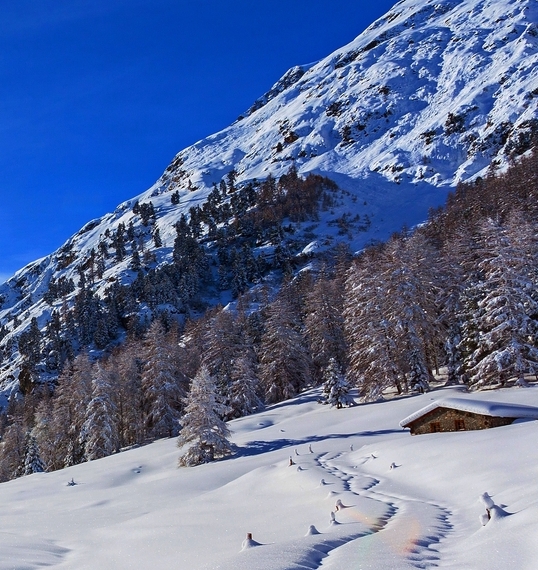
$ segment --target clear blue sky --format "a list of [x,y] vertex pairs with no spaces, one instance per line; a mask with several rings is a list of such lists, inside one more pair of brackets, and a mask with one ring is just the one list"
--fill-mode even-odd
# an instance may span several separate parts
[[349,42],[396,3],[392,0],[273,0],[261,3],[244,0],[20,0],[2,5],[0,19],[0,280],[29,262],[52,252],[88,221],[111,211],[121,202],[147,189],[159,177],[177,151],[229,125],[293,65],[316,61]]

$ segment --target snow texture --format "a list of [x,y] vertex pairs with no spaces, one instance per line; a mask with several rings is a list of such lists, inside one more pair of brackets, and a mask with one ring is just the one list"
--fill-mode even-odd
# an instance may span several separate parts
[[[538,512],[536,423],[525,422],[491,430],[427,435],[416,439],[398,427],[398,419],[427,404],[432,393],[337,410],[317,403],[321,392],[317,389],[229,424],[238,453],[233,457],[191,468],[176,468],[179,451],[173,438],[51,473],[36,473],[0,485],[0,570],[51,568],[62,570],[134,570],[152,568],[194,568],[198,570],[287,570],[291,569],[372,570],[448,569],[499,570],[535,570],[538,557]],[[473,397],[479,401],[538,404],[538,387],[525,390],[501,390]],[[456,388],[439,389],[447,398],[460,394]],[[287,466],[290,454],[301,470]]]

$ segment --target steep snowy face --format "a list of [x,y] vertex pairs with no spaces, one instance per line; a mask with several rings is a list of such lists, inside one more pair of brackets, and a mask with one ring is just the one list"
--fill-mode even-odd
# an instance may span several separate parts
[[435,185],[452,184],[479,174],[495,159],[502,164],[508,155],[525,152],[538,128],[536,113],[538,102],[538,8],[533,0],[404,0],[348,45],[314,65],[293,68],[235,124],[179,153],[176,162],[160,181],[165,185],[184,185],[187,181],[196,186],[207,186],[232,167],[238,172],[238,179],[265,178],[269,172],[277,174],[286,171],[293,160],[302,172],[339,173],[354,179],[366,178],[377,172],[390,181],[429,182]]

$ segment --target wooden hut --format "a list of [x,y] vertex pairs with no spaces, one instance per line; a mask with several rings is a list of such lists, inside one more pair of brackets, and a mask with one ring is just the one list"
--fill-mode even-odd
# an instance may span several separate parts
[[486,429],[511,424],[517,419],[525,418],[532,419],[538,419],[538,408],[520,405],[459,398],[446,398],[431,402],[428,406],[424,407],[400,422],[401,427],[410,429],[411,435],[444,432],[462,431]]

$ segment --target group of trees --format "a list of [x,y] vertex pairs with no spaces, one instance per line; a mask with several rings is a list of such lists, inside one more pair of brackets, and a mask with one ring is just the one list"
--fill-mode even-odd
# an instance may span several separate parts
[[[337,408],[350,404],[349,389],[355,387],[364,401],[379,400],[388,389],[403,393],[428,390],[435,372],[445,366],[449,383],[463,383],[474,389],[513,382],[523,386],[538,370],[538,195],[538,156],[534,154],[512,166],[508,172],[457,187],[443,208],[431,212],[429,221],[412,232],[404,230],[383,243],[371,246],[354,258],[342,247],[320,261],[316,270],[285,275],[279,291],[261,285],[240,295],[234,310],[214,307],[180,325],[167,312],[154,312],[150,327],[130,327],[126,341],[100,360],[92,360],[86,352],[76,357],[64,348],[65,362],[53,391],[43,386],[28,391],[24,401],[13,401],[1,424],[0,476],[5,479],[43,468],[53,469],[96,458],[154,438],[178,436],[180,445],[187,445],[179,463],[186,466],[232,454],[225,422],[295,395],[308,386],[323,385],[323,401]],[[211,209],[179,221],[173,259],[181,274],[194,270],[200,280],[209,266],[186,261],[205,254],[198,239],[198,223],[206,223]],[[34,348],[41,334],[35,322],[18,344],[30,363],[39,358]],[[240,191],[231,182],[215,189],[211,207],[218,209],[224,191]],[[92,310],[92,297],[80,291],[74,308]],[[279,199],[270,180],[262,196],[269,202]],[[115,293],[114,307],[125,306],[125,289]],[[120,320],[107,319],[103,326],[120,326]],[[146,283],[142,276],[134,291]]]
[[431,213],[429,222],[412,233],[403,231],[386,242],[366,251],[353,263],[347,277],[344,313],[349,349],[348,378],[358,386],[364,399],[377,399],[387,387],[393,387],[402,392],[427,389],[433,371],[446,364],[449,383],[464,383],[473,388],[506,384],[510,379],[524,386],[527,377],[538,373],[538,249],[537,232],[538,156],[534,154],[512,166],[508,172],[460,185],[449,198],[446,206]]
[[[43,300],[52,307],[50,320],[45,329],[23,333],[17,340],[26,375],[36,380],[41,372],[56,373],[83,348],[105,349],[132,326],[144,329],[148,325],[133,317],[144,305],[154,312],[164,305],[169,310],[183,314],[203,310],[205,301],[228,289],[236,299],[271,271],[292,272],[296,265],[295,256],[300,245],[293,242],[293,224],[284,224],[285,220],[303,221],[317,218],[319,209],[332,203],[336,185],[326,178],[312,174],[303,179],[292,169],[279,179],[271,178],[262,182],[252,182],[241,187],[235,186],[235,175],[232,171],[212,190],[203,206],[191,207],[188,216],[180,215],[175,227],[176,232],[170,262],[156,264],[155,250],[163,246],[153,202],[134,204],[132,211],[134,218],[127,224],[122,222],[114,229],[106,229],[98,244],[76,267],[77,279],[62,277],[51,279]],[[109,276],[110,284],[103,295],[94,293],[106,271],[123,262],[132,272],[132,279],[119,281]],[[65,246],[61,259],[62,267],[68,267],[76,257],[71,247]]]

